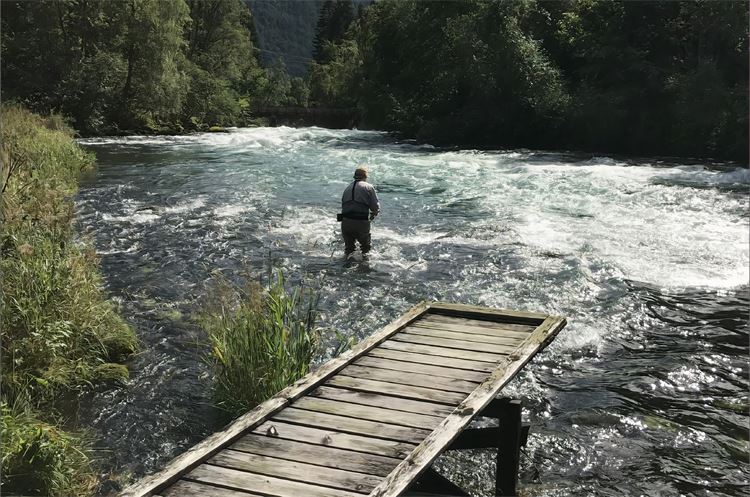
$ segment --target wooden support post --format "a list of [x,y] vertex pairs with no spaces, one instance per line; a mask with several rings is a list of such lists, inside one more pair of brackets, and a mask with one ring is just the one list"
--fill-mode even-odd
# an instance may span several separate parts
[[417,482],[409,490],[406,495],[421,495],[455,497],[468,497],[469,494],[449,480],[430,467],[422,474]]
[[521,419],[521,401],[502,399],[505,405],[499,411],[499,435],[496,474],[496,496],[516,496],[522,426]]

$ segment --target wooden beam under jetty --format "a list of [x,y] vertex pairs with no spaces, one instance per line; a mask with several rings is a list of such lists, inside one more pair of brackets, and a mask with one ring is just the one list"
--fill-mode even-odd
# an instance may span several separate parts
[[548,345],[567,323],[562,317],[457,304],[422,302],[341,356],[331,360],[171,461],[164,469],[126,488],[121,497],[237,497],[260,496],[394,497],[412,493],[463,492],[429,468],[444,450],[475,446],[477,432],[466,427],[479,415],[499,419],[499,426],[482,430],[493,438],[486,446],[498,447],[497,495],[515,495],[519,447],[525,435],[520,416],[520,402],[496,398],[504,386],[539,352]]

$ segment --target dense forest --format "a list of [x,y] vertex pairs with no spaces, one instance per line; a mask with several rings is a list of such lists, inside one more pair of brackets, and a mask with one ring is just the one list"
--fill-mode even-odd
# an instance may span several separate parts
[[[737,1],[707,2],[574,0],[569,2],[534,0],[397,1],[359,2],[328,0],[317,2],[270,2],[262,0],[133,0],[114,2],[68,0],[53,2],[3,2],[2,47],[3,100],[16,100],[38,112],[61,111],[81,133],[182,132],[217,126],[253,124],[252,108],[279,106],[357,108],[361,126],[386,130],[440,145],[572,149],[607,152],[748,159],[748,3]],[[263,14],[253,21],[248,5]],[[287,73],[300,74],[304,65],[308,67],[305,79]]]
[[265,69],[259,65],[252,39],[253,26],[250,12],[242,0],[132,0],[112,1],[2,2],[2,98],[19,102],[39,113],[58,111],[69,117],[77,130],[84,134],[115,134],[125,132],[180,132],[204,129],[211,125],[221,126],[247,123],[250,105],[305,105],[306,93],[302,79],[293,80],[283,71],[273,67]]
[[328,47],[330,63],[312,66],[311,95],[331,105],[357,105],[369,127],[392,130],[433,143],[467,146],[556,148],[641,154],[704,156],[748,160],[748,4],[744,2],[680,2],[576,0],[571,2],[470,0],[459,2],[425,2],[406,0],[376,2],[351,26],[345,40]]

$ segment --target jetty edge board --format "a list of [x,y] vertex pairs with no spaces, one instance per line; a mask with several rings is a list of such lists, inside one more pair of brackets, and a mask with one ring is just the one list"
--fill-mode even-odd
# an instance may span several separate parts
[[[164,469],[133,484],[120,493],[121,497],[150,497],[180,495],[262,495],[286,497],[307,494],[384,497],[401,495],[416,480],[534,355],[549,344],[566,323],[565,318],[544,314],[438,302],[421,302],[395,320],[348,351],[326,363],[169,462]],[[299,430],[317,433],[328,430],[323,445],[340,450],[358,450],[358,443],[374,448],[353,453],[363,456],[369,451],[392,465],[378,466],[378,471],[333,469],[309,482],[304,478],[318,461],[310,460],[291,462],[289,455],[276,459],[248,455],[249,461],[263,461],[269,469],[256,474],[250,462],[232,465],[221,463],[241,455],[228,447],[246,436],[264,437],[256,428],[270,424],[281,426],[295,425]],[[392,419],[384,422],[356,418],[368,404],[375,409],[391,409]],[[408,326],[435,332],[424,334],[403,332]],[[296,400],[326,397],[326,401],[301,402],[297,408]],[[428,375],[435,379],[434,388],[427,387],[423,379]],[[483,336],[488,344],[503,344],[488,347],[493,351],[482,352]],[[295,480],[286,480],[284,467],[295,474]],[[388,451],[388,443],[399,447],[392,455]],[[342,417],[335,411],[336,405],[344,410]],[[383,369],[374,368],[379,360]],[[363,480],[355,485],[357,475]],[[420,411],[420,405],[431,410]]]

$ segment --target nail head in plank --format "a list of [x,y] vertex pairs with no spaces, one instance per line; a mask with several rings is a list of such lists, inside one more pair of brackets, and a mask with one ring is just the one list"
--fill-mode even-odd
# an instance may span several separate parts
[[393,410],[444,417],[452,412],[452,407],[426,401],[406,399],[394,396],[355,391],[344,388],[321,386],[310,394],[312,396],[376,407],[381,407]]
[[[278,439],[290,440],[333,448],[343,449],[356,452],[402,459],[416,447],[414,443],[400,442],[339,432],[329,429],[322,429],[286,423],[274,420],[265,422],[253,430],[253,433],[268,437],[269,430],[273,427],[272,431]],[[351,458],[357,458],[353,454]]]
[[[382,348],[418,353],[439,357],[454,358],[481,361],[495,365],[505,357],[500,354],[494,354],[484,353],[426,345],[409,343],[395,340],[389,340],[379,345]],[[439,363],[437,359],[435,363]]]
[[421,387],[391,383],[361,378],[357,378],[341,375],[337,375],[326,383],[326,385],[348,388],[359,391],[377,393],[402,397],[411,399],[422,400],[445,404],[451,406],[457,406],[466,396],[466,394],[437,390]]
[[247,429],[260,422],[338,371],[355,358],[368,351],[426,311],[429,307],[427,302],[420,302],[400,317],[337,358],[328,362],[283,390],[270,399],[238,418],[223,430],[215,433],[174,459],[162,470],[135,483],[124,490],[120,497],[146,497],[178,479],[183,472],[197,464],[237,437]]
[[366,366],[350,365],[340,372],[341,375],[374,380],[403,385],[422,387],[438,390],[468,394],[477,387],[477,382],[472,382],[448,378],[436,377],[418,373],[406,374],[392,370]]
[[399,463],[399,459],[395,458],[357,452],[337,448],[266,436],[253,433],[244,436],[231,445],[229,449],[261,455],[275,457],[343,470],[380,476],[385,476]]
[[442,421],[443,417],[390,410],[386,408],[367,406],[340,401],[307,396],[296,401],[293,406],[299,409],[314,411],[360,419],[383,422],[396,425],[432,430]]
[[290,407],[276,414],[272,419],[319,428],[334,427],[337,431],[370,436],[377,438],[414,443],[419,443],[430,431],[352,418],[296,409]]
[[207,461],[210,464],[245,471],[256,474],[271,476],[304,483],[308,483],[361,493],[366,493],[373,489],[379,482],[381,478],[371,475],[315,465],[273,457],[225,449],[219,452]]
[[450,415],[384,480],[371,492],[370,497],[396,497],[402,494],[408,487],[461,432],[471,421],[474,416],[481,411],[532,357],[546,346],[565,325],[565,319],[557,317],[549,317],[537,329],[519,348],[514,354],[510,356]]
[[280,497],[297,497],[303,495],[307,497],[361,497],[361,494],[352,492],[287,480],[266,475],[262,475],[206,464],[201,464],[185,475],[185,479],[193,481],[224,486],[224,487]]

